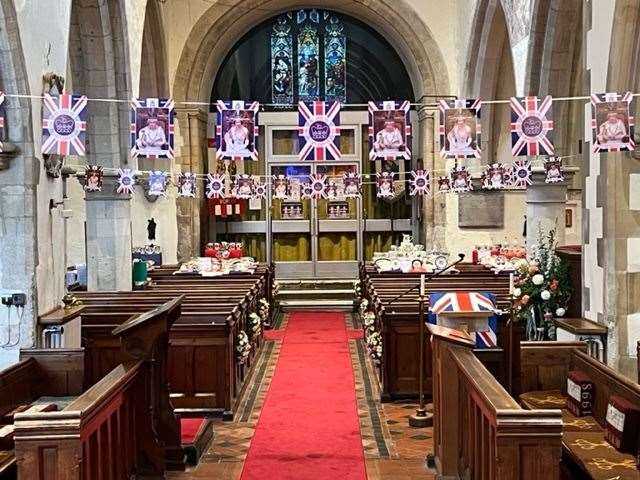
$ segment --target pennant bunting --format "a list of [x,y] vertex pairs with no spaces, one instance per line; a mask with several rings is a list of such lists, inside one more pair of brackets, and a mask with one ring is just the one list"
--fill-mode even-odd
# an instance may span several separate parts
[[438,193],[447,193],[451,191],[451,182],[449,177],[447,176],[440,176],[438,180]]
[[148,178],[148,195],[155,196],[166,196],[166,189],[169,173],[162,171],[150,171]]
[[424,170],[420,169],[415,171],[411,171],[411,177],[409,183],[409,190],[410,196],[421,195],[430,195],[431,190],[430,185],[430,173]]
[[309,177],[309,184],[311,187],[313,194],[314,198],[327,198],[327,176],[323,174],[310,174]]
[[117,180],[118,184],[116,192],[120,194],[134,194],[135,184],[135,176],[138,173],[130,169],[118,169],[118,176]]
[[313,187],[311,183],[305,182],[307,183],[302,183],[300,186],[300,190],[302,198],[306,199],[310,199],[314,198],[314,192]]
[[258,178],[254,181],[254,185],[253,194],[252,198],[257,199],[262,199],[266,198],[267,192],[268,190],[266,184],[260,182]]
[[4,132],[5,124],[4,111],[1,107],[5,100],[5,96],[4,92],[0,91],[0,153],[3,152],[3,148]]
[[532,170],[531,161],[525,160],[516,160],[512,165],[511,184],[516,187],[525,187],[532,184]]
[[500,163],[494,163],[486,167],[482,177],[482,185],[483,189],[488,190],[498,190],[503,189],[508,185],[505,181],[505,170],[504,166]]
[[273,176],[272,183],[272,198],[284,200],[290,196],[290,180],[284,175]]
[[96,165],[88,165],[85,167],[84,188],[85,190],[91,192],[98,192],[102,190],[103,180],[103,167]]
[[440,153],[443,158],[464,158],[468,157],[475,158],[481,158],[481,99],[455,99],[447,100],[441,99],[438,103],[438,108],[440,112],[439,130],[441,149]]
[[361,187],[362,183],[360,174],[352,172],[348,172],[343,174],[344,196],[347,198],[359,198],[361,195]]
[[391,198],[395,197],[394,181],[395,173],[388,171],[385,171],[376,173],[377,181],[377,198]]
[[225,182],[226,176],[218,174],[207,174],[207,181],[208,179],[206,195],[210,199],[217,199],[225,197]]
[[178,186],[178,197],[187,198],[195,198],[197,190],[196,189],[196,174],[188,172],[178,174],[177,182]]
[[634,118],[630,113],[630,106],[633,96],[630,91],[623,94],[613,93],[591,94],[592,116],[592,147],[594,153],[634,150],[635,146],[634,135]]
[[472,178],[469,172],[465,166],[456,166],[451,170],[450,175],[450,188],[452,192],[459,193],[463,193],[468,192],[473,190]]
[[241,174],[236,176],[235,180],[232,185],[232,193],[236,198],[243,199],[247,199],[252,198],[253,194],[254,184],[254,180],[252,176],[247,174]]
[[86,156],[85,140],[87,124],[86,119],[87,96],[64,94],[55,97],[45,94],[43,102],[42,123],[42,140],[41,153],[49,155],[69,155]]
[[378,102],[368,101],[369,125],[368,129],[369,145],[369,160],[383,159],[387,160],[404,159],[409,160],[411,156],[411,127],[409,113],[410,101],[390,101]]
[[340,144],[340,102],[334,102],[328,105],[322,101],[315,101],[311,103],[299,102],[299,127],[298,131],[299,153],[299,159],[316,161],[331,160],[337,160],[341,159]]
[[216,159],[231,159],[237,161],[248,159],[258,161],[258,141],[259,131],[258,120],[259,102],[227,101],[217,100],[216,131]]
[[562,162],[560,158],[555,157],[551,157],[544,160],[544,166],[546,174],[545,183],[557,183],[564,182],[564,177],[562,167]]
[[130,153],[132,158],[142,157],[151,158],[174,158],[174,120],[175,116],[174,101],[170,98],[133,98],[131,102],[130,123]]
[[536,97],[510,97],[511,113],[512,156],[519,156],[554,155],[553,132],[552,97],[548,95],[541,100]]

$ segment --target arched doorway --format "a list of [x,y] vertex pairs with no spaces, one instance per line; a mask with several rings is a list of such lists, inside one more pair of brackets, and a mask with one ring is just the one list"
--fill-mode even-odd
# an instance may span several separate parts
[[[173,95],[176,101],[207,102],[211,100],[213,85],[224,62],[237,42],[262,23],[290,11],[308,8],[308,4],[298,0],[279,1],[269,0],[252,1],[242,0],[233,6],[219,5],[212,7],[202,15],[190,33],[181,54],[173,84]],[[365,4],[356,0],[341,1],[331,0],[322,4],[324,9],[355,18],[369,27],[387,42],[399,57],[410,80],[413,98],[421,99],[426,95],[446,95],[450,93],[448,75],[442,55],[429,29],[405,0],[397,1],[391,9],[383,0],[374,0]],[[184,145],[178,162],[182,162],[185,170],[202,173],[215,168],[215,162],[208,161],[206,149],[201,147],[206,141],[205,112],[197,108],[185,109],[178,111],[178,122],[182,132],[190,138]],[[178,244],[178,259],[186,259],[211,237],[213,229],[206,214],[206,205],[204,201],[181,205],[178,201],[178,229],[180,233]],[[426,145],[433,145],[433,118],[424,115],[414,121],[414,141],[418,144],[413,157],[418,158],[427,151]],[[433,168],[431,155],[425,161],[427,168]],[[382,245],[372,245],[370,249],[377,249]],[[288,122],[295,125],[295,116]],[[190,133],[184,133],[187,125]]]

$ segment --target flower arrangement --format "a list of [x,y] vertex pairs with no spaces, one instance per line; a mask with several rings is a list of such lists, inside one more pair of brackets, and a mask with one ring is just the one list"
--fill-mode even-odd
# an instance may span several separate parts
[[367,311],[368,305],[369,303],[367,299],[362,299],[359,306],[359,312],[361,317],[364,316],[365,312]]
[[533,246],[529,259],[521,259],[515,262],[516,272],[513,292],[513,306],[516,319],[527,322],[527,339],[532,340],[555,339],[555,330],[552,319],[554,315],[558,317],[564,316],[571,291],[571,287],[568,272],[568,266],[555,252],[557,242],[555,237],[556,233],[554,228],[545,236],[539,233],[538,244]]
[[252,338],[256,338],[261,334],[262,330],[262,317],[258,313],[252,312],[249,317],[250,322],[251,334]]
[[362,295],[362,290],[361,283],[358,279],[358,281],[354,281],[354,291],[356,298],[360,298]]
[[369,311],[363,315],[363,323],[365,328],[365,332],[368,334],[373,332],[375,328],[375,315],[373,312]]
[[268,302],[265,298],[261,298],[258,303],[259,303],[258,308],[259,313],[263,320],[265,320],[268,318],[270,307]]
[[381,362],[383,349],[382,344],[382,338],[380,332],[373,332],[367,336],[366,341],[367,346],[369,353],[375,362],[377,363]]
[[280,289],[280,284],[276,281],[273,282],[272,290],[272,294],[274,297],[279,293]]
[[244,364],[247,360],[252,348],[250,342],[249,338],[247,334],[244,330],[240,330],[236,338],[236,353],[237,359],[239,363]]

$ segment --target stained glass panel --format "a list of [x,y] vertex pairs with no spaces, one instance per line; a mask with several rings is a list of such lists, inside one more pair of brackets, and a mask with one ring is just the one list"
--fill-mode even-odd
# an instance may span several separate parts
[[283,104],[294,104],[293,89],[293,45],[291,31],[291,26],[286,16],[280,16],[274,25],[271,37],[271,48],[272,90],[272,99],[274,103]]
[[328,19],[325,29],[324,50],[325,88],[325,99],[328,101],[335,101],[346,102],[346,37],[344,33],[344,26],[335,16],[331,15]]
[[311,101],[319,99],[319,44],[318,29],[313,25],[309,24],[303,26],[298,34],[298,91],[299,101]]

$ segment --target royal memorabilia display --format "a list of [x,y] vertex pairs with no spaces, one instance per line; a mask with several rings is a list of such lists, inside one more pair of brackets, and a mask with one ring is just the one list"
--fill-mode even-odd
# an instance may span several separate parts
[[131,102],[130,125],[130,153],[132,158],[141,157],[174,159],[174,120],[175,116],[174,103],[171,98],[134,98]]
[[341,156],[340,147],[340,102],[335,102],[328,104],[322,101],[315,101],[311,103],[300,102],[298,107],[299,117],[298,139],[299,147],[299,160],[321,161],[326,160],[340,160]]
[[42,154],[71,155],[82,156],[86,155],[85,145],[87,125],[87,97],[78,95],[62,94],[56,97],[45,94],[43,102],[42,123],[42,143],[41,150]]
[[424,245],[413,243],[412,236],[408,234],[403,234],[403,238],[400,245],[391,245],[389,252],[374,252],[372,260],[379,272],[389,272],[393,271],[406,273],[411,272],[432,272],[434,269],[434,262],[437,255],[436,252],[427,253],[424,248]]
[[591,94],[592,116],[592,147],[594,153],[622,151],[631,151],[635,149],[634,130],[634,118],[630,113],[630,105],[634,95],[630,91],[623,94],[613,93]]
[[173,275],[186,274],[198,274],[204,277],[212,277],[236,274],[254,274],[257,265],[255,261],[252,257],[229,258],[219,258],[213,256],[209,257],[198,257],[182,264],[178,270]]
[[441,149],[440,153],[443,158],[463,158],[467,157],[476,158],[481,158],[481,99],[453,99],[451,100],[439,100],[438,107],[440,114],[439,132]]
[[511,97],[510,101],[511,109],[512,156],[519,156],[554,155],[553,132],[554,125],[552,111],[552,96],[546,96],[541,99],[532,95],[531,97]]
[[259,133],[258,120],[259,102],[245,102],[240,100],[226,101],[218,100],[216,104],[217,108],[216,139],[216,158],[238,160],[248,159],[258,161],[258,139]]
[[388,160],[403,159],[407,160],[411,158],[411,126],[409,117],[410,101],[401,102],[391,101],[376,102],[370,101],[368,105],[369,123],[368,131],[369,141],[369,160],[383,159]]

